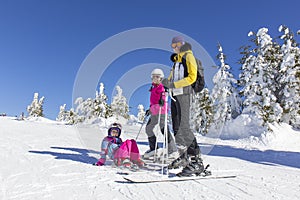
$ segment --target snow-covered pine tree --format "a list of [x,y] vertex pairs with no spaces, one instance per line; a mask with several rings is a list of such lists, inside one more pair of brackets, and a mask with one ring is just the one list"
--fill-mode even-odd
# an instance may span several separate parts
[[96,96],[94,100],[92,111],[92,115],[96,117],[101,117],[105,118],[107,117],[108,109],[109,109],[107,103],[108,98],[107,97],[104,93],[104,84],[100,82],[99,91],[96,91]]
[[294,38],[294,34],[290,31],[288,27],[284,26],[280,26],[279,29],[280,32],[283,32],[283,34],[280,38],[282,39],[284,43],[281,47],[281,52],[283,55],[283,60],[280,66],[280,72],[279,70],[280,75],[278,81],[281,85],[281,89],[279,94],[280,96],[280,104],[283,109],[282,121],[292,125],[295,127],[300,127],[300,52],[299,45]]
[[141,103],[139,106],[138,104],[138,112],[137,117],[139,122],[143,122],[145,118],[145,114],[144,107]]
[[198,133],[202,134],[203,135],[207,134],[210,127],[213,121],[213,106],[209,91],[206,87],[199,93],[195,94],[191,105],[191,109],[193,112],[190,117],[191,117],[191,121],[190,119],[192,129]]
[[128,120],[129,116],[129,107],[126,101],[127,101],[125,97],[122,94],[122,90],[120,86],[116,86],[116,89],[117,93],[113,98],[113,100],[111,104],[111,107],[113,115],[115,115],[117,118],[118,120],[118,116],[121,116]]
[[[244,108],[243,113],[253,114],[256,117],[262,120],[262,125],[268,127],[267,123],[277,122],[281,117],[282,110],[280,106],[276,101],[278,100],[275,95],[280,87],[275,81],[277,76],[278,68],[281,58],[279,50],[279,45],[273,42],[272,39],[268,33],[268,28],[261,28],[258,32],[255,37],[252,41],[255,43],[255,47],[250,50],[248,48],[248,53],[244,53],[247,57],[242,58],[242,71],[240,75],[240,83],[243,88],[242,88],[241,92],[245,99],[243,104]],[[247,36],[252,36],[254,32],[250,32]]]
[[92,118],[93,116],[93,104],[94,100],[91,98],[89,98],[85,100],[81,97],[80,97],[75,100],[76,108],[76,110],[75,110],[82,119],[84,121]]
[[78,115],[74,110],[72,107],[68,112],[68,117],[66,118],[67,122],[67,124],[76,124],[82,122],[83,122],[83,118],[79,116]]
[[99,91],[96,91],[95,98],[88,98],[84,100],[82,97],[78,97],[75,101],[76,107],[76,112],[74,113],[77,113],[80,120],[78,121],[83,121],[95,118],[101,117],[106,118],[112,116],[112,112],[111,107],[107,103],[108,98],[107,97],[104,93],[104,84],[100,83],[99,87]]
[[237,82],[230,71],[231,67],[225,63],[225,56],[222,49],[221,45],[219,45],[219,53],[217,57],[220,61],[220,66],[218,71],[214,77],[213,76],[214,87],[211,94],[212,102],[214,103],[213,107],[214,113],[214,128],[219,131],[225,124],[233,118],[240,114],[241,102],[239,98],[238,99],[238,94],[237,90],[235,86]]
[[38,93],[34,93],[34,98],[32,102],[27,108],[28,116],[31,117],[42,117],[44,116],[43,111],[44,96],[39,99],[39,95]]
[[76,104],[75,112],[79,115],[77,116],[81,116],[83,121],[85,120],[84,114],[83,109],[84,111],[83,106],[84,99],[82,97],[78,97],[74,102],[75,106]]
[[108,118],[113,116],[113,114],[112,110],[111,105],[107,104],[106,107],[105,119],[106,118]]
[[56,119],[56,121],[66,122],[65,121],[67,116],[67,112],[65,108],[66,106],[66,104],[65,104],[61,106],[60,105],[60,110]]
[[69,111],[65,109],[66,105],[65,103],[64,105],[60,106],[60,111],[56,119],[58,121],[65,122],[67,124],[75,124],[81,122],[82,122],[81,119],[74,110],[72,107]]

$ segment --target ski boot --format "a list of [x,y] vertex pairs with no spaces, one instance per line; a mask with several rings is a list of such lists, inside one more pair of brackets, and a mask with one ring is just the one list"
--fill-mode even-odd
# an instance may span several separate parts
[[[145,152],[143,156],[142,154],[142,158],[145,159],[150,159],[154,157],[156,152],[158,154],[159,150],[158,146],[154,146],[156,145],[156,136],[154,135],[155,136],[148,137],[148,140],[150,149]],[[156,151],[155,150],[156,148]]]
[[191,156],[191,160],[183,169],[181,173],[180,172],[180,176],[194,176],[192,175],[200,176],[203,171],[204,173],[205,168],[203,164],[203,162],[199,154],[195,156]]
[[[176,169],[180,167],[186,167],[187,164],[188,166],[189,161],[188,159],[187,152],[185,152],[181,154],[178,158],[174,160],[168,165],[168,169]],[[180,155],[180,152],[179,153]]]
[[133,165],[133,163],[127,158],[122,161],[122,166],[125,168],[131,168]]
[[[155,163],[161,155],[162,157],[163,151],[163,149],[158,148],[156,151],[156,155],[155,152],[155,150],[149,150],[144,153],[144,155],[142,155],[142,159],[147,160],[153,160]],[[154,159],[155,157],[155,161]]]
[[148,159],[154,156],[155,152],[155,150],[152,150],[150,149],[146,151],[142,157],[144,158],[142,159]]
[[133,164],[135,164],[140,168],[142,168],[146,166],[146,163],[141,159],[133,161]]

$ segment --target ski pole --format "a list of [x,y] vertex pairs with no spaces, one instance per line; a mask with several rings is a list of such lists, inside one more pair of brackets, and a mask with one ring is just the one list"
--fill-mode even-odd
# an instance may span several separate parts
[[[168,148],[169,148],[168,144],[169,146],[168,142],[169,144],[168,137],[168,129],[167,118],[168,110],[167,112],[168,104],[168,92],[166,89],[165,93],[166,97],[165,95],[165,114],[164,118],[165,116],[164,123],[164,151],[162,163],[163,163],[162,168],[162,169],[161,173],[164,174],[164,170],[165,154],[166,156],[166,162],[168,159]],[[167,169],[166,175],[168,175],[168,171]]]
[[148,120],[148,114],[144,119],[142,124],[137,135],[135,140],[137,141],[138,138],[143,126],[144,125],[147,120],[148,122],[147,118]]
[[[175,100],[173,96],[172,95],[171,91],[170,90],[169,93],[167,94],[169,94],[171,99],[175,102],[176,102],[176,98]],[[166,87],[166,89],[167,89],[167,88]]]
[[156,138],[155,151],[154,158],[154,162],[156,162],[157,147],[158,145],[158,135],[159,133],[157,132],[160,132],[160,126],[161,112],[161,105],[159,108],[158,124],[158,130],[156,132]]

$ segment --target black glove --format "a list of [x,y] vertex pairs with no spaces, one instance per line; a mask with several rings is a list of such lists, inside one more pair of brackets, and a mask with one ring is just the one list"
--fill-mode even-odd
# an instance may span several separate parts
[[147,111],[146,109],[145,116],[149,116],[150,114],[150,110],[148,109]]
[[169,88],[168,88],[164,86],[164,88],[165,92],[169,92]]
[[162,80],[162,84],[167,88],[171,88],[169,89],[174,88],[175,88],[175,86],[173,82],[171,82],[166,78]]
[[164,99],[163,101],[162,96],[159,100],[159,105],[162,107],[164,104]]
[[174,53],[170,56],[170,60],[173,62],[176,62],[178,58],[177,59],[177,55],[178,54]]

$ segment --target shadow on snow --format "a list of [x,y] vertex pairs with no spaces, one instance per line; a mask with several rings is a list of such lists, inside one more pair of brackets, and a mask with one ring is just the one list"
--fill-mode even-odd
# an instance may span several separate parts
[[[267,165],[279,165],[297,168],[300,168],[300,153],[298,152],[281,151],[269,150],[262,151],[258,150],[250,150],[222,145],[213,145],[209,144],[199,143],[201,152],[204,154],[211,156],[232,157],[256,163]],[[137,142],[139,146],[140,145],[147,145],[148,147],[148,142]],[[159,146],[162,147],[162,145],[160,142]]]
[[87,164],[91,164],[97,162],[97,160],[95,157],[88,155],[91,154],[99,154],[99,152],[92,150],[77,148],[59,147],[50,147],[53,149],[64,150],[68,151],[72,151],[75,153],[64,153],[52,151],[28,151],[31,153],[42,154],[47,155],[51,155],[55,157],[55,159],[61,160],[59,159],[68,160],[84,163]]
[[202,147],[200,143],[200,148],[202,152],[205,152],[206,148],[212,149],[209,151],[207,151],[209,156],[214,156],[231,157],[240,159],[256,163],[267,165],[279,165],[297,168],[300,168],[300,153],[298,152],[279,151],[271,150],[259,151],[261,150],[248,150],[229,146],[219,145],[215,145],[214,144],[213,149],[210,144],[202,144],[203,146]]
[[[271,150],[259,151],[261,150],[250,150],[228,146],[222,145],[216,145],[206,144],[201,143],[200,146],[201,151],[205,154],[212,156],[231,157],[240,159],[255,163],[267,165],[279,165],[297,168],[300,168],[300,153],[298,152],[279,151]],[[50,147],[53,149],[71,151],[75,153],[66,153],[51,151],[28,151],[31,153],[50,155],[54,156],[56,160],[57,159],[69,160],[83,163],[87,164],[91,164],[97,162],[97,159],[89,154],[99,154],[98,151],[91,150],[78,148],[60,147]],[[148,142],[136,142],[140,145],[148,145]],[[162,144],[158,145],[161,146]]]

